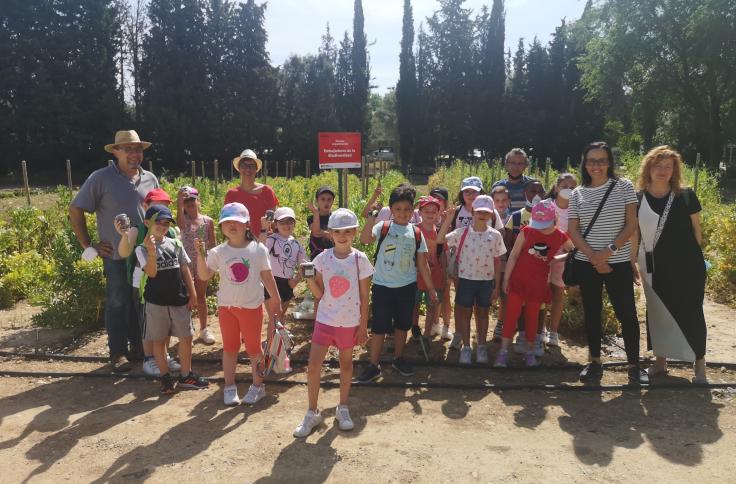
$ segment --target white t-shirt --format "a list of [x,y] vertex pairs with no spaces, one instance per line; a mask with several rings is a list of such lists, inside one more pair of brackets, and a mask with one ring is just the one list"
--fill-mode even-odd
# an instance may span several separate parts
[[374,274],[375,270],[365,254],[355,249],[343,260],[334,255],[334,248],[330,248],[319,254],[313,261],[315,268],[322,276],[324,284],[324,293],[319,303],[316,320],[323,324],[338,327],[357,327],[360,323],[360,299],[358,277],[362,280],[368,278]]
[[[390,211],[390,207],[386,206],[381,208],[376,218],[376,222],[390,221],[394,219]],[[408,223],[417,224],[421,223],[422,218],[417,209],[415,209]]]
[[298,241],[292,236],[286,239],[277,233],[273,233],[266,239],[265,244],[269,254],[273,275],[280,278],[290,279],[295,276],[295,270],[298,264],[308,260],[304,249]]
[[[463,204],[460,209],[456,218],[456,229],[463,228],[471,224],[472,222],[472,212],[468,211]],[[494,213],[496,222],[492,227],[498,231],[503,229],[504,225],[499,213],[494,209]]]
[[[621,178],[617,182],[585,240],[590,247],[595,251],[604,249],[616,239],[625,226],[626,206],[638,203],[637,196],[631,181]],[[579,186],[573,190],[570,200],[568,218],[579,220],[579,231],[582,236],[590,223],[612,181],[610,178],[606,183],[598,187],[592,188],[584,186]],[[609,256],[608,263],[618,263],[630,261],[631,243],[629,239],[618,251],[615,255]],[[575,256],[576,260],[588,261],[587,257],[582,251],[578,251]]]
[[[494,259],[506,253],[506,249],[501,234],[495,229],[488,227],[484,232],[477,232],[470,226],[460,251],[458,270],[458,278],[473,280],[493,280],[495,276]],[[446,242],[449,247],[458,246],[466,229],[464,226],[455,230],[446,235]]]
[[233,248],[226,242],[208,251],[206,262],[209,269],[219,272],[220,278],[217,299],[218,306],[229,307],[239,307],[252,309],[260,306],[264,300],[264,289],[260,273],[265,270],[271,270],[268,252],[263,244],[253,241],[243,248]]

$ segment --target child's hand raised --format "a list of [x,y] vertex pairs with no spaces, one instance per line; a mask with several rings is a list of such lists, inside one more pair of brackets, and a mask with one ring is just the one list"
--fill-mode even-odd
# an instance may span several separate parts
[[194,244],[198,254],[201,254],[204,258],[205,254],[205,246],[201,239],[197,238],[194,239]]
[[314,203],[310,201],[308,204],[308,208],[312,214],[317,215],[318,213],[318,209],[314,204]]
[[155,255],[156,251],[155,239],[153,235],[149,234],[148,236],[144,238],[144,246],[146,249],[149,255]]

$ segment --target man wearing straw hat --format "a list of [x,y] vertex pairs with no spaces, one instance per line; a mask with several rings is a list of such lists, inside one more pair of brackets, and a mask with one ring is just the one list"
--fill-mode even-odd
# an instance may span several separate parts
[[[152,173],[142,169],[143,151],[151,146],[151,142],[141,141],[135,130],[116,131],[114,143],[106,145],[103,149],[116,157],[116,162],[107,167],[96,170],[87,178],[70,205],[69,212],[72,227],[79,242],[85,251],[102,257],[106,280],[105,325],[108,336],[108,343],[113,370],[122,372],[130,370],[129,353],[142,354],[141,336],[133,301],[133,292],[127,280],[126,262],[117,252],[120,236],[113,225],[116,215],[124,213],[129,217],[131,227],[142,223],[144,215],[142,203],[149,191],[160,186],[157,179]],[[93,243],[89,234],[84,213],[95,213],[99,242]]]

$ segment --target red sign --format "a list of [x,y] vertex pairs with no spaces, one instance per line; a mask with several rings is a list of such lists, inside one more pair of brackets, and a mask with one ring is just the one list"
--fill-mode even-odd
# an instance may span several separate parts
[[361,168],[361,134],[358,132],[322,132],[318,134],[319,154],[319,169],[328,169]]

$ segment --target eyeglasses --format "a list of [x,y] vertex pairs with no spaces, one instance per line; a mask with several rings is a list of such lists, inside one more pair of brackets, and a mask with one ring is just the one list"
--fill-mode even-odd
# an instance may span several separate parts
[[598,158],[596,159],[586,159],[585,163],[586,165],[597,166],[606,166],[609,164],[609,160],[606,158]]
[[144,150],[142,146],[126,146],[122,147],[117,148],[127,154],[142,153],[143,153]]

